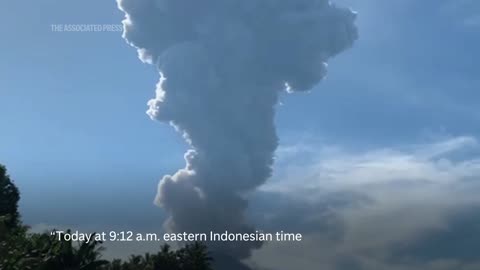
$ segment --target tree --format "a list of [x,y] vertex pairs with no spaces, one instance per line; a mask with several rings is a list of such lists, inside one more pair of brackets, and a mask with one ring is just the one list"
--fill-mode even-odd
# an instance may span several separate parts
[[111,262],[101,259],[102,243],[97,241],[74,243],[70,241],[60,241],[48,233],[36,234],[29,233],[27,226],[22,225],[18,211],[19,191],[8,175],[5,167],[0,164],[0,270],[132,270],[211,270],[211,264],[212,260],[205,245],[200,243],[189,244],[179,250],[173,250],[167,245],[163,245],[158,253],[154,254],[147,253],[143,255],[132,255],[127,261],[115,260]]
[[[102,266],[108,264],[109,262],[105,260],[101,260],[101,251],[104,249],[100,246],[101,242],[97,241],[86,242],[82,242],[75,246],[73,245],[72,241],[59,241],[53,237],[44,234],[39,237],[44,239],[42,240],[35,250],[42,250],[41,258],[43,258],[41,265],[38,269],[45,270],[62,270],[66,269],[71,270],[94,270],[98,269]],[[69,229],[66,233],[70,233]]]
[[196,243],[186,245],[185,247],[177,251],[180,265],[182,270],[211,270],[211,263],[213,259],[210,256],[205,245],[198,242],[194,242]]
[[4,230],[7,229],[11,229],[18,226],[19,224],[18,202],[20,198],[20,194],[17,187],[14,184],[7,173],[6,167],[0,164],[0,223],[5,226]]
[[11,180],[5,167],[0,164],[0,269],[22,269],[12,267],[22,255],[22,248],[26,241],[24,237],[27,231],[26,227],[21,226],[20,217],[18,210],[18,203],[20,196],[18,189]]

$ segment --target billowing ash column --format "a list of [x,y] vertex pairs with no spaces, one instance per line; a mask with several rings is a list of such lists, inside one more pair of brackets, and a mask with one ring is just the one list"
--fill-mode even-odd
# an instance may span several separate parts
[[[137,48],[141,61],[156,65],[161,75],[161,79],[157,86],[155,98],[149,101],[148,115],[153,119],[171,123],[187,140],[192,148],[185,155],[186,167],[171,175],[164,176],[159,185],[156,203],[167,210],[170,215],[166,225],[169,230],[175,232],[206,232],[210,231],[251,232],[255,229],[247,224],[244,215],[247,204],[243,195],[256,189],[270,177],[274,151],[278,145],[274,124],[275,106],[280,92],[287,88],[291,91],[305,91],[317,84],[326,74],[327,60],[351,46],[358,36],[354,24],[355,14],[348,9],[338,8],[326,0],[118,0],[119,8],[126,13],[124,37],[131,45]],[[213,247],[239,259],[248,257],[252,249],[260,247],[261,243],[216,243]]]

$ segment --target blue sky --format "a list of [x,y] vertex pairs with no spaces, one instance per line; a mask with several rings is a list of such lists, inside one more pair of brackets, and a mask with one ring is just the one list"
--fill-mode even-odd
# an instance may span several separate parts
[[[188,147],[170,126],[150,120],[145,113],[147,100],[153,97],[158,75],[154,68],[139,61],[135,52],[122,38],[120,32],[57,33],[51,31],[51,24],[119,24],[123,18],[114,1],[33,1],[17,0],[0,10],[1,55],[0,70],[0,121],[3,126],[0,137],[0,162],[6,165],[22,192],[21,208],[25,221],[30,224],[44,223],[78,227],[81,221],[90,226],[160,226],[161,210],[152,204],[159,177],[184,166],[183,153]],[[478,106],[480,81],[478,66],[480,42],[480,4],[475,1],[428,0],[424,1],[343,0],[339,2],[359,12],[358,22],[361,37],[354,47],[330,61],[328,77],[308,94],[284,94],[278,107],[277,127],[283,149],[292,145],[339,146],[347,152],[368,152],[374,149],[395,149],[467,137],[473,140],[480,137],[480,110]]]

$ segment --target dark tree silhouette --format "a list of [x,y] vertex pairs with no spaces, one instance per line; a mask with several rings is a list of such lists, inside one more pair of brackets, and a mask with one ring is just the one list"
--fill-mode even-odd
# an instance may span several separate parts
[[0,164],[0,217],[2,217],[1,223],[6,227],[3,229],[11,229],[19,225],[18,201],[20,200],[20,194],[17,187],[14,184],[7,173],[6,167]]
[[179,260],[182,270],[211,270],[211,263],[212,259],[208,254],[206,246],[197,242],[186,246],[178,251],[179,256]]
[[189,244],[182,248],[177,250],[172,250],[169,245],[163,245],[158,253],[154,254],[147,253],[143,256],[137,255],[132,255],[125,263],[120,260],[114,260],[108,265],[103,267],[104,270],[212,270],[211,266],[212,258],[210,258],[207,248],[204,244],[198,243],[192,243],[194,244]]

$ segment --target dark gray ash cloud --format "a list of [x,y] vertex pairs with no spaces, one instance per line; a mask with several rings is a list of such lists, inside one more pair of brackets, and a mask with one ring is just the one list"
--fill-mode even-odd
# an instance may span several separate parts
[[[308,91],[326,76],[327,60],[351,46],[357,38],[357,30],[354,24],[356,14],[348,9],[338,7],[325,0],[118,0],[119,7],[126,15],[124,37],[128,43],[137,48],[141,60],[156,66],[161,74],[161,79],[157,86],[155,98],[149,101],[148,113],[151,118],[172,124],[184,137],[192,148],[185,155],[186,167],[171,175],[164,176],[159,185],[156,202],[171,214],[166,225],[169,230],[177,232],[221,231],[246,232],[255,230],[244,218],[247,202],[244,196],[261,185],[271,176],[274,152],[278,145],[274,122],[275,109],[280,91]],[[236,258],[247,258],[253,249],[261,247],[261,243],[240,244],[236,243],[226,243],[216,247]]]

